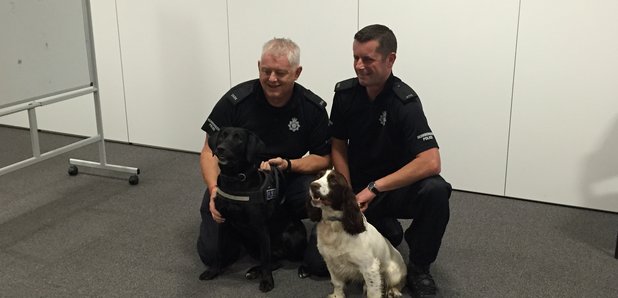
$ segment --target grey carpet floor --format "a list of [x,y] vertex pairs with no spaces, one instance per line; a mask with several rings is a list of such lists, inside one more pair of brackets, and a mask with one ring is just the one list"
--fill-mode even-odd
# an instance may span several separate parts
[[[328,279],[311,278],[302,280],[296,277],[297,263],[288,263],[274,273],[276,288],[267,294],[259,292],[257,282],[244,280],[244,271],[255,263],[252,259],[245,257],[227,269],[223,275],[212,281],[199,281],[198,276],[204,268],[196,254],[195,245],[200,220],[199,208],[204,187],[199,168],[197,154],[107,142],[108,163],[141,168],[140,183],[134,186],[128,184],[126,175],[79,168],[80,174],[72,177],[67,174],[68,157],[98,161],[97,145],[90,145],[0,177],[0,297],[325,297],[332,289]],[[618,227],[618,214],[573,208],[464,192],[455,191],[451,199],[451,218],[438,259],[431,270],[439,286],[439,297],[618,297],[618,261],[613,257]],[[29,133],[25,130],[0,126],[0,168],[31,156]],[[44,152],[75,141],[74,137],[43,133],[40,141]],[[359,285],[350,285],[347,290],[349,297],[360,297],[363,291]],[[408,250],[405,244],[399,247],[405,259]],[[410,221],[401,221],[406,227]]]

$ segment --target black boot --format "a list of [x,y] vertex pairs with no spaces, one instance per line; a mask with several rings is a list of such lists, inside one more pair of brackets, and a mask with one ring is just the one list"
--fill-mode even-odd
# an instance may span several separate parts
[[436,285],[434,281],[432,276],[429,271],[429,265],[424,266],[420,266],[410,262],[408,266],[407,279],[407,285],[411,291],[413,297],[431,297],[436,295],[437,290]]

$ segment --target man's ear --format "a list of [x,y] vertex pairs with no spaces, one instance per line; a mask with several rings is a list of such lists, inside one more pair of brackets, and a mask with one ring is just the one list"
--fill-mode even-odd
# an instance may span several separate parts
[[387,57],[387,61],[389,66],[390,67],[392,68],[396,59],[396,54],[395,52],[391,52]]
[[295,74],[295,78],[293,79],[297,80],[299,77],[302,71],[302,66],[298,66],[295,71],[294,76]]

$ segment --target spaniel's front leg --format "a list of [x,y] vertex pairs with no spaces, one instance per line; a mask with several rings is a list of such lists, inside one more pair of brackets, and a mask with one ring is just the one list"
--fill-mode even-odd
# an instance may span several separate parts
[[378,298],[382,297],[382,279],[380,273],[380,263],[378,259],[374,258],[371,262],[360,268],[362,274],[365,282],[366,289],[366,293],[368,298]]
[[328,262],[327,263],[327,268],[330,274],[331,278],[331,283],[333,284],[334,288],[333,293],[328,296],[328,298],[345,298],[344,288],[345,284],[345,279],[337,274],[337,272],[331,269]]

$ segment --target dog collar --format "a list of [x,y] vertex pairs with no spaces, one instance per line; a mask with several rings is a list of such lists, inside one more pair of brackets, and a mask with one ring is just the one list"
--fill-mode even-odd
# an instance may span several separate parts
[[330,221],[342,221],[342,217],[332,216],[328,216],[330,217],[326,217],[325,220]]

